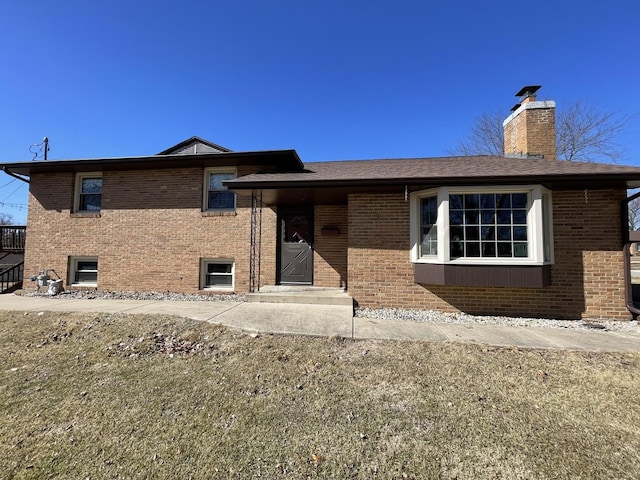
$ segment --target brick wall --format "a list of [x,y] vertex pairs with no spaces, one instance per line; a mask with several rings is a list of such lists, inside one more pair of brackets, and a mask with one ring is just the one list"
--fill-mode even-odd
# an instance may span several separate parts
[[[544,159],[556,159],[556,151],[555,107],[543,106],[548,102],[536,102],[525,104],[516,111],[504,127],[504,155],[544,155]],[[533,105],[541,105],[536,107]]]
[[348,251],[349,271],[349,291],[361,307],[398,307],[436,309],[446,311],[461,311],[474,314],[500,314],[516,316],[539,316],[559,318],[605,318],[627,319],[631,317],[625,306],[624,291],[624,267],[620,236],[619,203],[625,195],[625,190],[601,190],[591,191],[553,191],[555,263],[552,268],[552,284],[544,288],[480,288],[420,285],[414,283],[412,265],[409,259],[409,202],[405,202],[402,194],[355,194],[349,196],[349,247]]
[[[25,275],[30,275],[52,267],[68,284],[68,260],[69,256],[97,256],[99,263],[98,288],[106,290],[122,290],[198,292],[200,284],[200,258],[223,258],[235,261],[235,291],[244,293],[249,289],[250,198],[238,196],[236,213],[202,213],[203,191],[203,169],[195,168],[147,171],[104,172],[102,206],[99,216],[70,213],[73,201],[74,173],[38,174],[31,177],[29,202],[29,221],[25,260]],[[262,226],[262,284],[273,284],[275,280],[275,211],[264,207]],[[251,168],[238,167],[238,175],[253,173]]]
[[[314,228],[314,285],[321,287],[347,287],[347,242],[348,238],[347,205],[317,205],[315,209]],[[335,229],[327,230],[323,233],[323,227],[335,227]]]
[[[474,313],[575,318],[631,318],[624,301],[624,269],[621,245],[619,205],[627,192],[619,190],[553,191],[555,248],[555,263],[552,268],[552,285],[541,289],[491,288],[463,288],[452,286],[429,286],[414,284],[413,267],[409,259],[409,204],[401,194],[354,194],[349,196],[348,213],[346,206],[317,206],[315,217],[315,284],[319,286],[347,286],[360,306],[424,308]],[[67,284],[69,256],[97,256],[99,260],[99,289],[123,290],[197,292],[200,286],[200,258],[225,258],[234,260],[236,265],[236,292],[247,292],[249,287],[250,203],[248,197],[238,197],[237,211],[232,214],[202,213],[203,170],[195,168],[151,171],[103,172],[103,208],[99,216],[78,216],[70,212],[73,199],[74,177],[72,173],[34,174],[30,185],[28,233],[26,243],[25,276],[53,267]],[[276,267],[276,211],[265,206],[262,220],[261,285],[275,284]],[[337,226],[340,232],[338,236],[322,236],[322,226]],[[240,168],[238,175],[251,173],[251,168]]]

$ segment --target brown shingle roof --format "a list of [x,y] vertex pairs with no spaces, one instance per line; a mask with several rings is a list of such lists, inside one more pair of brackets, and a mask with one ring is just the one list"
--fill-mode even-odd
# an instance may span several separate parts
[[618,165],[550,160],[510,158],[491,156],[467,156],[457,157],[340,161],[306,163],[304,172],[268,174],[253,174],[227,182],[234,189],[255,188],[271,188],[304,184],[310,186],[349,186],[436,183],[440,184],[455,183],[516,183],[529,182],[534,183],[555,182],[604,182],[627,183],[629,188],[640,186],[640,168]]

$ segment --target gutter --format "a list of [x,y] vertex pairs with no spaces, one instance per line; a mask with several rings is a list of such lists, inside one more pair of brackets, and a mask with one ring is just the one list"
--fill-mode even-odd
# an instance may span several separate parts
[[227,153],[163,155],[136,157],[96,158],[88,159],[55,160],[8,163],[0,163],[1,169],[8,168],[18,171],[22,175],[29,175],[33,173],[62,172],[77,172],[88,171],[152,169],[169,168],[221,166],[255,165],[277,165],[281,171],[293,170],[297,172],[303,170],[303,164],[295,150],[274,150],[272,151],[244,152],[231,152]]
[[8,170],[9,169],[5,166],[3,166],[2,169],[3,172],[10,176],[14,178],[22,181],[26,183],[30,183],[30,180],[23,177]]
[[628,217],[628,204],[632,201],[640,197],[640,192],[639,192],[621,201],[621,218],[623,247],[624,261],[625,287],[625,300],[627,309],[637,318],[640,313],[640,309],[634,306],[633,301],[633,297],[631,269],[630,239]]
[[[472,176],[424,177],[370,178],[314,179],[310,174],[306,177],[290,179],[252,179],[246,180],[241,177],[223,182],[229,189],[238,190],[316,188],[368,188],[405,186],[406,185],[419,188],[426,186],[467,185],[538,184],[545,185],[556,184],[575,189],[584,189],[586,185],[596,184],[599,186],[627,184],[626,179],[628,175],[619,173],[609,174],[590,175],[582,174],[537,175]],[[293,175],[306,175],[294,171]],[[276,174],[283,176],[287,174]]]

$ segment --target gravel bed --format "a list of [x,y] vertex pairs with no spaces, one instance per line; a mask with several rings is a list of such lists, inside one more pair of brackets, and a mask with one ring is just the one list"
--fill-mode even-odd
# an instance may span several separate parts
[[423,310],[388,308],[376,309],[362,308],[356,310],[356,316],[360,317],[385,320],[399,320],[419,322],[498,325],[534,327],[545,328],[556,328],[588,330],[615,331],[619,332],[640,333],[640,326],[637,320],[629,321],[597,320],[590,321],[576,320],[566,320],[496,316],[476,316],[463,313],[448,313],[430,310]]
[[142,300],[161,301],[165,300],[174,301],[186,301],[237,302],[245,302],[245,295],[225,294],[187,294],[171,292],[122,292],[78,290],[65,291],[57,295],[50,295],[45,292],[23,292],[21,296],[32,297],[48,297],[54,299],[84,299],[88,300],[93,299],[116,300]]
[[[356,316],[360,317],[383,320],[398,320],[420,322],[498,325],[587,330],[615,331],[620,332],[640,333],[640,326],[637,320],[631,321],[596,320],[591,321],[509,317],[501,316],[476,316],[463,313],[451,313],[428,310],[385,308],[377,309],[361,308],[356,310]],[[245,295],[225,294],[187,294],[171,292],[122,292],[79,290],[63,292],[55,296],[49,295],[45,292],[29,292],[23,291],[22,295],[28,297],[48,297],[54,299],[86,299],[143,300],[160,301],[164,300],[179,301],[245,302]]]

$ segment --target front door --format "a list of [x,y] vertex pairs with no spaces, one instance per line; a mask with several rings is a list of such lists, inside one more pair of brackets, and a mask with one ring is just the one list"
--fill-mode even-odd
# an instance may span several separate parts
[[302,284],[311,285],[313,278],[313,209],[289,209],[279,208],[279,283],[284,284]]

